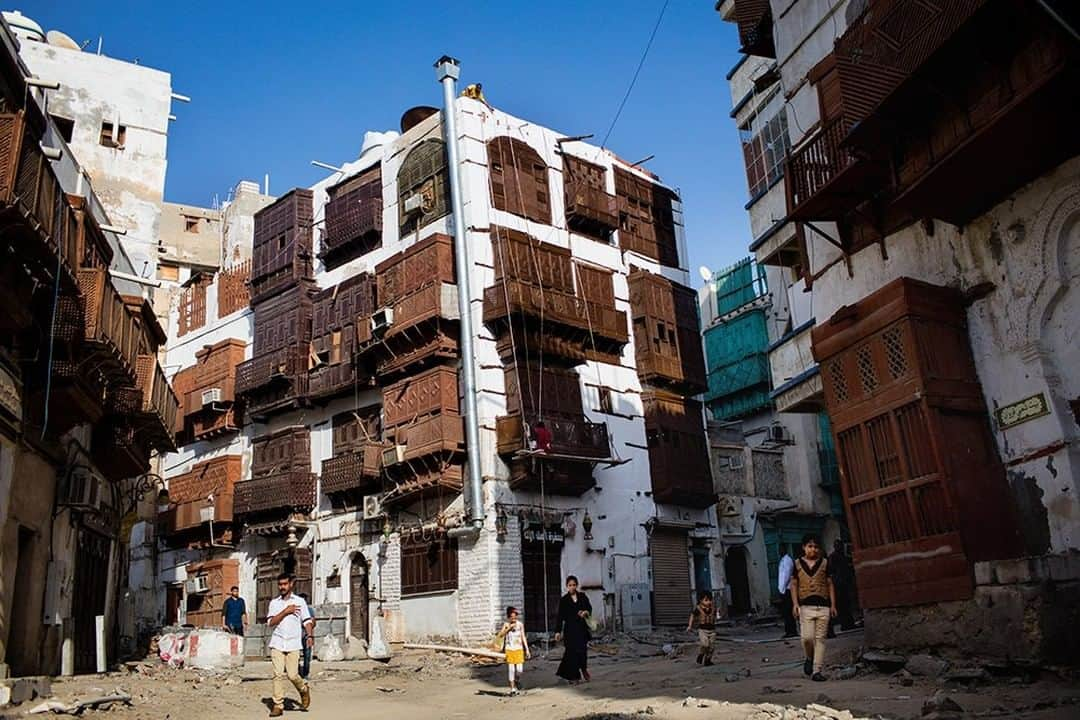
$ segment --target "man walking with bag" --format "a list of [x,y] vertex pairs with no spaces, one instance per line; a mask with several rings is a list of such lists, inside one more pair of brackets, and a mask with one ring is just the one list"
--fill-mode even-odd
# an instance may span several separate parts
[[299,676],[299,663],[305,636],[305,628],[311,633],[312,619],[307,603],[292,593],[293,576],[282,573],[277,580],[280,596],[270,601],[266,621],[273,629],[269,645],[274,672],[272,717],[283,716],[286,681],[291,682],[299,693],[301,707],[307,709],[310,705],[310,690],[308,684]]

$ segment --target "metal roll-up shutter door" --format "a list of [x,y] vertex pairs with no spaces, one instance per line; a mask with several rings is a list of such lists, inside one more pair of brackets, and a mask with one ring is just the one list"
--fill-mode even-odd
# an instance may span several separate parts
[[651,535],[651,549],[653,573],[653,589],[654,621],[655,625],[677,625],[684,624],[692,605],[687,533],[683,531],[658,528]]

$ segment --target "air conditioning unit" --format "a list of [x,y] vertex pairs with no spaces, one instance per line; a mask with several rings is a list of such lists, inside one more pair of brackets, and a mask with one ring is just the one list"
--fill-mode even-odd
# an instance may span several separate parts
[[96,509],[100,508],[104,499],[105,486],[103,480],[92,472],[76,470],[70,474],[64,504],[75,507]]
[[404,200],[404,212],[406,215],[422,211],[425,205],[425,199],[422,193],[415,193]]
[[209,579],[207,575],[196,575],[196,576],[187,580],[186,589],[188,594],[204,594],[210,591]]
[[779,424],[774,424],[769,426],[768,431],[768,438],[770,442],[780,444],[788,444],[790,440],[786,427]]
[[382,508],[380,495],[367,495],[363,497],[363,520],[370,520],[378,518],[384,515]]
[[406,446],[404,445],[394,445],[382,451],[382,462],[383,466],[393,465],[399,463],[404,462]]
[[203,390],[201,394],[201,402],[203,407],[206,407],[222,401],[222,392],[221,388],[208,388],[210,389]]
[[375,311],[372,315],[370,320],[371,324],[372,333],[379,333],[384,331],[392,325],[394,321],[394,313],[392,307],[384,307]]

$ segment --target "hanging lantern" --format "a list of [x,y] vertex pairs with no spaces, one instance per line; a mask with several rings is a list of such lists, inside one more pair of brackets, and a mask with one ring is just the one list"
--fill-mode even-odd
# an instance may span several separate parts
[[497,537],[504,538],[507,534],[508,517],[503,506],[498,506],[495,521],[495,526]]
[[382,542],[386,543],[389,539],[392,532],[392,527],[388,516],[384,518],[384,522],[382,530]]
[[593,526],[593,522],[587,510],[586,511],[582,523],[582,527],[584,531],[584,540],[588,541],[593,539],[591,532]]

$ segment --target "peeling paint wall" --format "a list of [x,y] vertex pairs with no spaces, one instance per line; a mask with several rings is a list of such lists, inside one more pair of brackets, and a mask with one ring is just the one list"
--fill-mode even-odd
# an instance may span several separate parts
[[[61,83],[60,90],[49,91],[49,113],[74,122],[70,145],[82,166],[89,172],[95,189],[113,224],[128,230],[122,241],[138,275],[155,277],[166,168],[167,137],[171,102],[171,78],[169,73],[106,56],[23,39],[19,54],[35,76]],[[125,127],[124,147],[110,147],[102,144],[103,123],[119,124]]]

